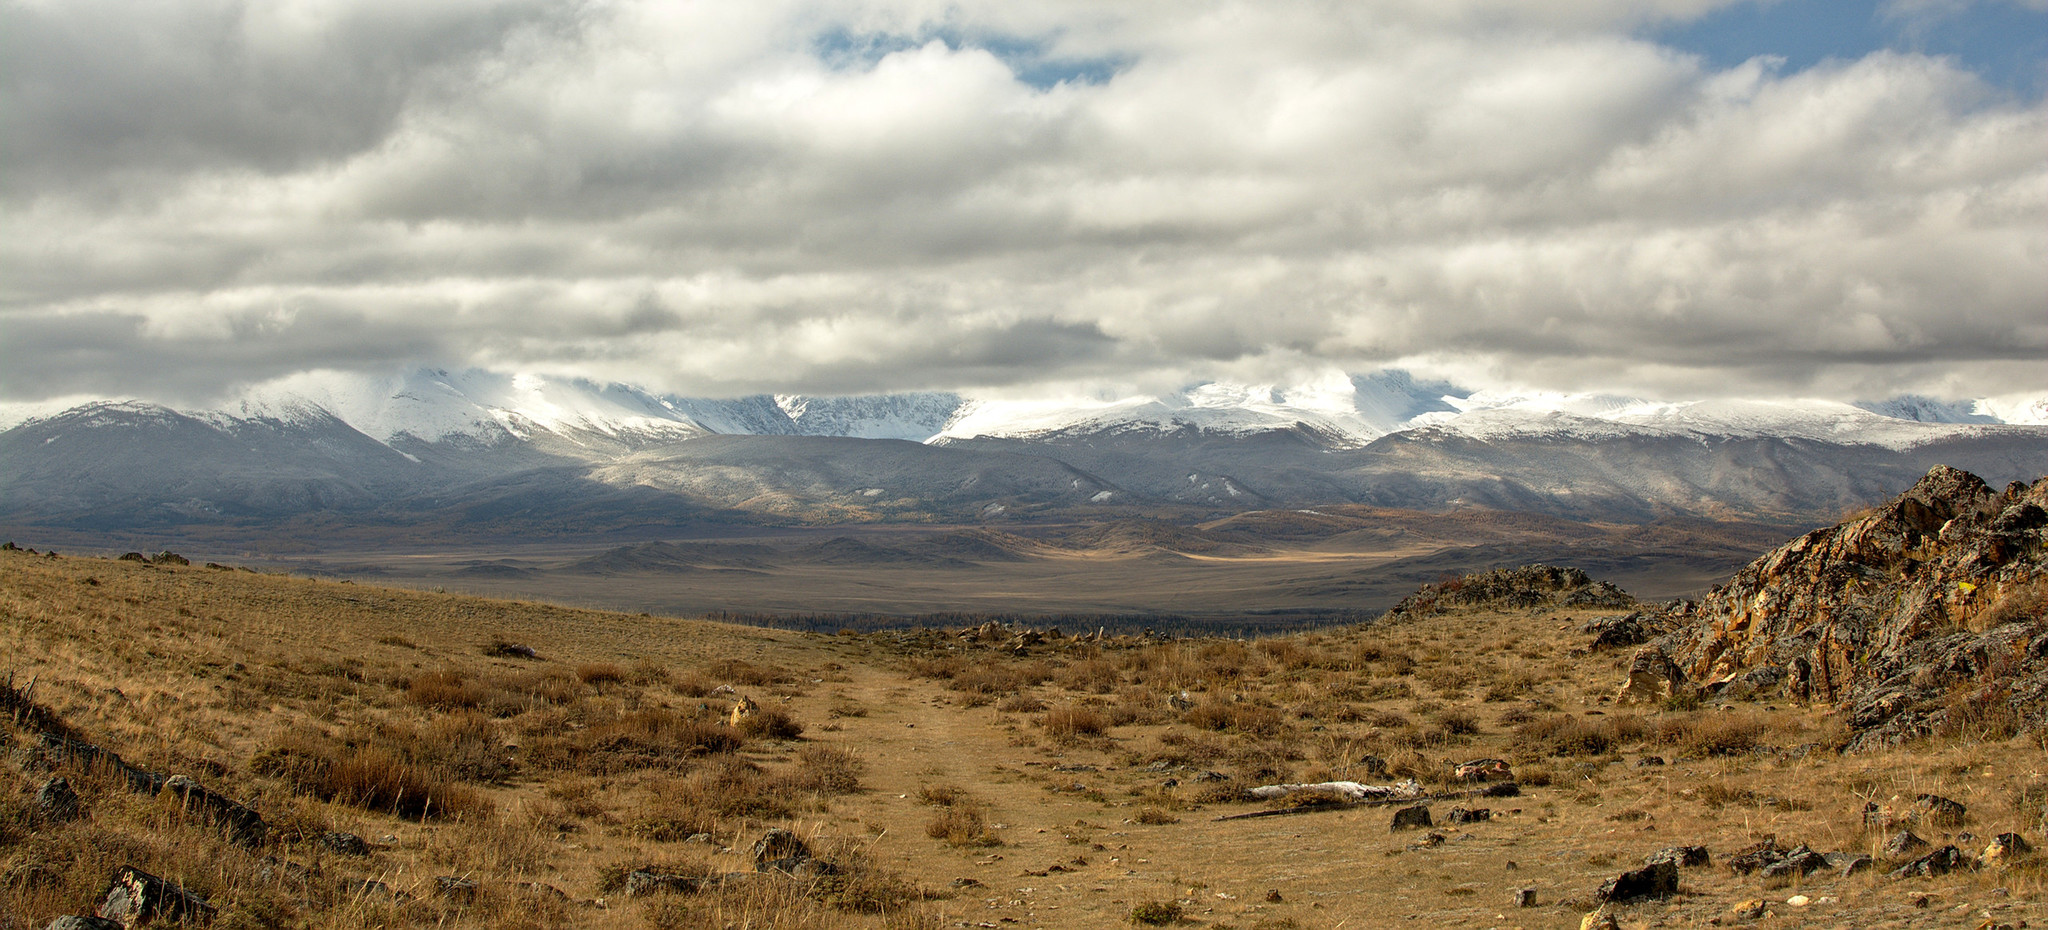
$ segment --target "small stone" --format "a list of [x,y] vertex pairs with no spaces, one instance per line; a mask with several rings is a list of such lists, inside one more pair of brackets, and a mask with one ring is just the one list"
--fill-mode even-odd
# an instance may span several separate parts
[[1587,914],[1582,919],[1579,930],[1620,930],[1620,926],[1612,915],[1603,908]]
[[1760,874],[1765,879],[1786,879],[1805,876],[1826,867],[1828,863],[1825,857],[1803,845],[1787,853],[1784,858],[1763,868]]
[[1268,903],[1282,903],[1284,899],[1281,894],[1276,888],[1268,891],[1263,899]]
[[1537,906],[1537,890],[1533,888],[1521,888],[1514,893],[1514,905],[1519,908],[1529,908]]
[[1731,908],[1731,914],[1739,919],[1746,920],[1754,920],[1762,918],[1767,908],[1767,903],[1760,899],[1749,899],[1738,903]]
[[1645,756],[1636,763],[1637,767],[1655,767],[1668,765],[1666,761],[1662,756],[1650,755],[1652,756]]
[[1797,907],[1804,907],[1812,903],[1811,897],[1803,894],[1790,896],[1785,902],[1790,906]]
[[1466,824],[1483,822],[1491,819],[1491,810],[1483,808],[1477,809],[1453,808],[1446,814],[1445,822],[1449,824]]

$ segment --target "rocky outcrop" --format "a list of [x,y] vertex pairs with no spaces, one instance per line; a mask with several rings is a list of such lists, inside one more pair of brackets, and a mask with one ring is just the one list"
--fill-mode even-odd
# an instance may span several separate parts
[[1638,606],[1635,598],[1608,582],[1594,580],[1579,569],[1536,564],[1510,569],[1498,569],[1425,585],[1398,603],[1382,617],[1382,623],[1463,609],[1517,610],[1546,607],[1627,608]]
[[1690,680],[1713,690],[1735,688],[1845,708],[1856,736],[1851,748],[1888,744],[1941,730],[1977,726],[2028,731],[2048,728],[2048,478],[1995,491],[1967,472],[1938,465],[1903,495],[1864,516],[1805,535],[1756,560],[1697,606],[1684,629],[1659,641]]

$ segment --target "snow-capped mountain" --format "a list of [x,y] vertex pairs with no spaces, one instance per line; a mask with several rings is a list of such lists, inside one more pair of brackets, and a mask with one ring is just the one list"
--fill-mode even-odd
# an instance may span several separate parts
[[103,526],[214,520],[270,521],[300,513],[348,513],[351,520],[477,522],[520,531],[681,519],[680,514],[720,513],[719,519],[1009,519],[1037,513],[1067,518],[1156,506],[1217,513],[1346,502],[1405,507],[1486,507],[1605,519],[1647,519],[1676,514],[1801,521],[1888,497],[1937,462],[1965,468],[1997,482],[2048,474],[2048,397],[2014,396],[1953,403],[1910,397],[1879,403],[1719,400],[1673,403],[1598,394],[1472,391],[1394,371],[1329,376],[1296,385],[1203,383],[1165,394],[1072,400],[1025,400],[926,393],[845,397],[762,395],[729,399],[676,397],[625,385],[527,374],[424,369],[385,378],[309,373],[262,386],[229,403],[192,411],[136,401],[94,403],[29,417],[0,433],[0,518]]

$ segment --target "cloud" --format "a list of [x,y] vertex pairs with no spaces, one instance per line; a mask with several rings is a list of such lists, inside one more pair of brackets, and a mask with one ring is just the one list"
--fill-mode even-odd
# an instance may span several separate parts
[[1229,376],[1279,382],[1300,371],[1406,364],[1520,384],[1680,396],[1734,393],[2010,392],[2048,350],[2038,282],[2048,279],[2048,108],[1995,94],[1954,60],[1886,51],[1796,71],[1765,58],[1724,69],[1636,35],[1643,24],[1694,19],[1731,4],[1709,0],[1369,4],[814,2],[727,4],[466,2],[123,5],[81,0],[0,6],[0,96],[11,130],[0,136],[0,205],[14,234],[0,240],[0,397],[20,401],[77,392],[199,397],[311,367],[380,371],[420,362],[536,369],[708,394],[1163,382]]

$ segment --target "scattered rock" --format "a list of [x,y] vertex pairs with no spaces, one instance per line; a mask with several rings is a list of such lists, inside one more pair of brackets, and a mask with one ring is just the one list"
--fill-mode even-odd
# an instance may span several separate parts
[[101,917],[91,916],[66,915],[57,917],[44,930],[123,930],[123,925],[117,921]]
[[1483,822],[1491,819],[1491,810],[1485,808],[1475,809],[1453,808],[1445,815],[1445,824],[1466,824]]
[[651,872],[644,870],[636,870],[628,873],[624,886],[625,894],[629,897],[643,897],[660,893],[692,894],[716,884],[716,880],[693,876],[685,876]]
[[1521,888],[1514,893],[1514,906],[1518,908],[1529,908],[1536,907],[1538,903],[1536,888]]
[[568,901],[568,895],[552,885],[534,882],[513,882],[506,885],[514,895],[552,901]]
[[1640,758],[1636,764],[1637,767],[1651,767],[1664,766],[1668,763],[1662,756],[1651,755]]
[[1267,903],[1282,903],[1284,900],[1280,892],[1276,888],[1268,891],[1264,898]]
[[1839,876],[1846,877],[1862,873],[1873,868],[1875,863],[1872,857],[1868,855],[1841,853],[1829,853],[1825,855],[1829,865]]
[[1761,899],[1748,899],[1738,903],[1731,908],[1730,913],[1738,919],[1743,920],[1759,920],[1765,915],[1768,903]]
[[1900,830],[1888,838],[1881,849],[1884,858],[1895,861],[1916,857],[1931,848],[1931,844],[1908,830]]
[[804,841],[794,833],[786,829],[776,828],[766,832],[752,847],[752,858],[756,865],[775,860],[794,858],[807,858],[812,854]]
[[317,843],[323,850],[342,856],[356,858],[369,856],[371,851],[367,842],[361,836],[342,831],[329,831],[318,838]]
[[1761,877],[1767,880],[1786,880],[1802,877],[1827,867],[1828,863],[1825,856],[1812,850],[1805,845],[1801,845],[1788,853],[1781,859],[1764,867],[1760,871]]
[[231,840],[244,847],[253,848],[260,846],[266,837],[268,828],[262,817],[253,809],[204,787],[188,777],[180,775],[171,777],[164,782],[162,790],[177,795],[185,811],[199,816],[225,829]]
[[1500,798],[1517,797],[1522,793],[1518,783],[1512,782],[1503,782],[1489,785],[1479,791],[1479,796],[1485,798]]
[[1424,835],[1417,843],[1410,844],[1409,849],[1431,849],[1441,846],[1447,841],[1447,837],[1441,833],[1432,831]]
[[204,899],[178,885],[130,866],[124,866],[114,870],[95,916],[113,920],[125,926],[156,921],[202,923],[212,919],[217,910]]
[[1889,874],[1889,878],[1900,879],[1915,877],[1932,877],[1974,866],[1974,862],[1956,846],[1947,845],[1895,869]]
[[1605,903],[1626,903],[1647,898],[1664,898],[1676,893],[1678,885],[1678,866],[1669,860],[1659,860],[1641,868],[1625,872],[1603,884],[1594,896],[1596,900]]
[[435,896],[461,906],[467,906],[475,903],[479,887],[477,881],[453,876],[439,876],[434,879]]
[[827,860],[815,859],[805,856],[794,856],[762,862],[756,865],[756,872],[775,872],[799,878],[813,878],[840,874],[841,870],[834,864]]
[[360,898],[382,900],[406,900],[407,896],[381,881],[372,879],[345,880],[340,887],[344,895]]
[[1679,867],[1691,867],[1706,866],[1710,864],[1709,850],[1704,846],[1674,846],[1658,851],[1645,858],[1645,864],[1653,864],[1660,861],[1668,861]]
[[64,777],[54,777],[45,782],[37,791],[35,802],[37,818],[49,823],[65,823],[77,819],[82,813],[79,797]]
[[1936,829],[1947,830],[1962,827],[1967,817],[1967,807],[1959,802],[1935,794],[1920,794],[1916,800],[1913,810],[1917,822]]
[[1390,827],[1393,832],[1407,829],[1424,829],[1433,826],[1428,805],[1415,805],[1410,807],[1399,809],[1394,813]]
[[1737,851],[1726,859],[1726,865],[1737,874],[1750,874],[1768,867],[1784,859],[1788,851],[1771,840],[1766,840]]
[[1639,650],[1632,659],[1627,679],[1614,698],[1619,704],[1659,704],[1689,691],[1686,675],[1676,662],[1662,649],[1653,645]]
[[1982,858],[1986,863],[2007,863],[2029,855],[2033,852],[2033,846],[2018,834],[2009,832],[1997,835],[1986,848]]
[[1579,930],[1622,930],[1615,918],[1605,908],[1601,908],[1585,915],[1582,919]]
[[1666,630],[1653,614],[1643,611],[1636,611],[1623,616],[1597,618],[1585,624],[1580,631],[1595,636],[1590,645],[1595,650],[1624,648],[1643,644]]

